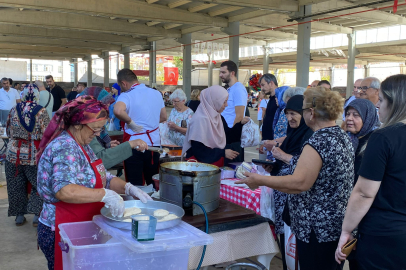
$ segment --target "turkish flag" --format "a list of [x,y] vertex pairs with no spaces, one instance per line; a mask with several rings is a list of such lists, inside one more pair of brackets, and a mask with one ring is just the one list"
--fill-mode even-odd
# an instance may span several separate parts
[[178,83],[178,79],[179,75],[178,68],[176,67],[164,67],[164,85],[177,85]]

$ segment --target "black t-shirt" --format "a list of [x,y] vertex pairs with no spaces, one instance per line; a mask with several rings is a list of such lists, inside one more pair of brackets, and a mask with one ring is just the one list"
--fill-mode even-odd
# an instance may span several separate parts
[[65,92],[64,91],[59,85],[55,84],[55,86],[51,91],[49,87],[46,89],[52,94],[54,99],[54,103],[52,111],[55,112],[59,109],[62,103],[62,99],[66,98]]
[[198,100],[190,100],[187,106],[191,109],[192,109],[193,112],[196,112],[197,109],[200,104],[200,101]]
[[362,220],[359,226],[359,231],[368,235],[383,236],[406,234],[406,168],[405,164],[406,158],[406,124],[396,124],[396,125],[375,131],[370,137],[362,160],[361,167],[358,174],[367,179],[381,182],[379,190],[370,209]]
[[273,140],[274,138],[274,134],[273,123],[275,116],[276,111],[278,107],[276,102],[276,98],[277,97],[273,96],[269,99],[265,113],[264,120],[263,118],[262,135],[262,139],[265,140]]
[[76,91],[71,91],[67,96],[67,101],[71,101],[71,100],[75,99],[78,94],[78,92]]
[[363,147],[367,142],[372,132],[371,132],[359,139],[359,143],[355,153],[354,172],[354,187],[359,177],[358,172],[361,166],[363,156],[363,152],[361,155],[360,153]]

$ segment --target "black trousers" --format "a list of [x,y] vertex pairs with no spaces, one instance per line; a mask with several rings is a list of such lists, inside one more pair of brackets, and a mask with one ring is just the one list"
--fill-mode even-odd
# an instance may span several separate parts
[[367,270],[406,270],[406,234],[390,236],[378,236],[368,235],[360,233],[358,239],[356,250],[356,258],[358,265],[358,269]]
[[281,244],[280,251],[282,257],[283,269],[283,270],[287,270],[287,266],[285,256],[286,256],[285,251],[285,234],[281,234],[279,235],[280,237],[280,246]]
[[314,231],[312,230],[310,235],[310,239],[309,243],[304,242],[298,239],[296,239],[297,248],[300,270],[342,270],[344,265],[344,261],[339,265],[335,260],[335,252],[337,248],[338,241],[325,242],[319,243],[317,239]]
[[148,150],[143,153],[136,150],[132,150],[133,154],[131,157],[124,161],[125,168],[125,172],[127,181],[134,185],[139,185],[137,186],[143,185],[143,176],[147,185],[151,184],[155,185],[151,177],[159,172],[159,153],[148,151]]

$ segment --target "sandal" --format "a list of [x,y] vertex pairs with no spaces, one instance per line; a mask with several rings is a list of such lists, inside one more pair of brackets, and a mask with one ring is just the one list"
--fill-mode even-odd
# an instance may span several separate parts
[[26,221],[26,217],[25,219],[24,215],[18,215],[15,220],[16,221],[15,225],[16,223],[16,226],[22,226]]
[[33,221],[33,225],[32,223],[33,227],[37,227],[38,225],[39,216],[35,215],[34,216]]

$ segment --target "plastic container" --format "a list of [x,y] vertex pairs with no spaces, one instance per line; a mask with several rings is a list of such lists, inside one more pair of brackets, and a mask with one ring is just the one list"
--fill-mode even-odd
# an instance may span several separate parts
[[[124,244],[121,240],[114,238],[103,230],[95,222],[89,221],[87,222],[67,223],[59,225],[62,247],[66,250],[62,252],[64,270],[85,270],[89,269],[102,270],[114,269],[115,270],[129,270],[133,269],[140,270],[187,270],[188,266],[189,251],[192,246],[197,246],[196,242],[192,243],[186,238],[183,245],[174,246],[170,249],[162,248],[163,241],[138,242],[132,239],[130,230],[128,231],[130,240],[139,243],[147,243],[151,244],[155,243],[157,251],[149,252],[145,249],[141,249],[137,252],[128,248],[128,244]],[[204,244],[210,244],[213,240],[211,236],[206,235]],[[166,244],[170,246],[171,239],[167,239]],[[101,216],[96,216],[102,218]]]
[[131,216],[132,222],[132,234],[133,238],[139,241],[150,241],[154,240],[157,223],[157,219],[153,216],[145,215],[133,215],[135,216]]

